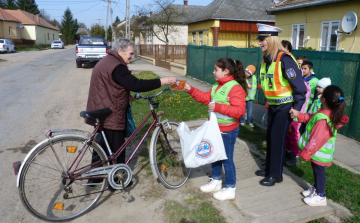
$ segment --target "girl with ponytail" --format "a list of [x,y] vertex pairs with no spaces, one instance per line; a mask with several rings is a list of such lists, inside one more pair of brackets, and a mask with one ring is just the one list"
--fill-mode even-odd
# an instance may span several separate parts
[[345,114],[346,108],[346,104],[342,90],[338,87],[334,85],[330,85],[325,88],[322,95],[321,94],[320,100],[323,106],[319,111],[314,114],[300,113],[298,122],[306,123],[306,130],[299,140],[299,146],[301,150],[300,156],[305,160],[311,160],[312,167],[315,181],[315,185],[304,191],[302,193],[305,197],[303,201],[310,206],[325,206],[327,205],[325,193],[326,177],[325,172],[325,167],[331,166],[335,149],[335,143],[338,129],[348,122],[348,118]]
[[[184,90],[186,91],[197,101],[207,105],[210,112],[215,112],[223,140],[226,154],[229,159],[217,161],[212,164],[212,177],[207,184],[200,187],[200,190],[205,193],[215,192],[212,196],[218,200],[226,200],[235,198],[236,172],[235,165],[233,160],[234,146],[239,130],[239,120],[245,113],[246,102],[245,102],[247,86],[245,78],[245,72],[242,62],[238,60],[235,61],[230,58],[222,58],[216,61],[213,72],[216,82],[208,92],[204,92],[185,83]],[[225,184],[223,189],[222,187],[222,166],[224,166],[225,174]]]

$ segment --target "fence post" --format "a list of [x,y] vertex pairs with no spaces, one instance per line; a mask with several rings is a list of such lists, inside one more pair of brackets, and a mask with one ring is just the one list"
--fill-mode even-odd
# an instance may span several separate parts
[[205,81],[206,71],[206,45],[205,45],[203,46],[202,46],[204,50],[203,65],[203,76],[202,81],[203,81],[207,82]]
[[171,57],[172,62],[174,62],[174,57],[175,53],[174,49],[174,45],[172,45],[172,51],[171,55],[172,59]]
[[355,89],[352,100],[353,101],[352,108],[349,119],[353,121],[348,122],[350,123],[349,124],[348,132],[345,134],[349,137],[351,137],[357,140],[360,140],[360,133],[359,135],[355,134],[359,132],[355,130],[358,128],[360,128],[359,126],[360,122],[360,111],[359,113],[360,105],[360,62],[358,62],[359,66],[358,64],[357,76],[355,82]]

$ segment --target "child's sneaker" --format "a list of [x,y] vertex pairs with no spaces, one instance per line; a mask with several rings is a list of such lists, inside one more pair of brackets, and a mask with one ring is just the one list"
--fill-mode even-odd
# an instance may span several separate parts
[[221,190],[222,184],[222,180],[215,180],[212,178],[210,178],[209,181],[209,183],[204,185],[200,187],[200,190],[205,193],[213,192],[217,192],[217,191]]
[[303,200],[307,205],[312,206],[326,206],[327,204],[326,200],[326,196],[322,197],[316,194],[316,193],[311,196],[304,198]]
[[312,196],[316,191],[315,187],[312,187],[308,188],[309,189],[303,191],[302,194],[304,197]]
[[290,166],[294,166],[298,164],[299,164],[299,157],[292,154],[291,155],[290,159],[286,162],[286,165]]
[[253,128],[254,126],[252,122],[251,124],[250,122],[249,127]]
[[240,123],[241,126],[245,126],[245,123]]
[[235,197],[235,192],[236,188],[222,188],[221,190],[213,194],[213,197],[218,200],[222,201],[232,199],[236,198]]

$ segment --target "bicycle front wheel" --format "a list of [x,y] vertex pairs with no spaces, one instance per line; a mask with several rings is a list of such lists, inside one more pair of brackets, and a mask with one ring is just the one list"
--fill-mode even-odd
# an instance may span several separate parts
[[22,202],[28,211],[36,217],[49,221],[65,221],[73,219],[87,212],[99,199],[107,183],[105,178],[98,178],[96,183],[89,184],[89,179],[77,179],[77,177],[70,179],[68,170],[79,153],[83,153],[81,161],[74,164],[78,164],[77,168],[86,167],[84,171],[91,170],[90,164],[96,160],[106,161],[107,157],[103,150],[99,148],[93,143],[84,151],[86,137],[78,135],[63,135],[52,138],[51,143],[46,141],[33,152],[25,163],[20,176],[19,193]]
[[180,138],[176,130],[178,126],[178,123],[172,122],[167,123],[163,125],[163,132],[161,128],[157,128],[154,133],[155,137],[153,142],[153,162],[160,181],[164,186],[170,189],[175,189],[181,187],[187,180],[190,174],[191,170],[185,166],[180,143]]

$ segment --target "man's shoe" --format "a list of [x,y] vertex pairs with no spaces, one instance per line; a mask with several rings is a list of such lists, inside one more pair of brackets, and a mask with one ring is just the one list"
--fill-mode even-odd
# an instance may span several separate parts
[[86,185],[88,187],[95,187],[101,185],[102,185],[103,181],[103,179],[89,179],[87,183],[82,185]]
[[298,164],[299,164],[299,157],[292,154],[291,155],[290,159],[286,162],[286,165],[290,166],[294,166]]
[[266,174],[265,170],[257,170],[255,173],[255,175],[265,177],[266,175]]
[[200,190],[205,193],[213,192],[217,192],[217,191],[221,190],[222,184],[222,180],[215,180],[212,178],[210,178],[208,183],[200,187]]
[[252,122],[251,124],[250,122],[249,127],[253,128],[254,126]]
[[313,195],[314,193],[315,195],[316,189],[313,187],[312,187],[308,188],[308,189],[303,191],[302,194],[304,197],[308,197]]
[[303,199],[304,202],[310,206],[325,206],[327,205],[326,196],[322,197],[316,194],[312,195],[314,196],[310,196]]
[[221,190],[213,194],[213,197],[218,200],[222,201],[232,199],[236,198],[235,197],[235,192],[236,188],[222,188]]
[[241,126],[245,126],[245,123],[240,123]]
[[260,185],[267,186],[272,186],[276,184],[274,183],[279,183],[283,181],[283,178],[281,177],[277,178],[273,177],[266,177],[258,183],[262,184]]

